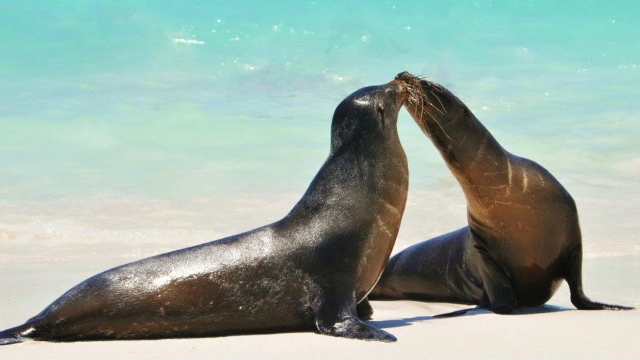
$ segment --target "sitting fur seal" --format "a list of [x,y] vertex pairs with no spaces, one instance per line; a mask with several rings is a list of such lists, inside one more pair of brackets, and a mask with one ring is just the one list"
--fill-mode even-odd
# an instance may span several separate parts
[[28,339],[63,341],[192,337],[316,329],[323,334],[367,340],[395,341],[395,336],[360,321],[356,313],[356,306],[374,286],[386,265],[396,239],[405,205],[408,187],[408,171],[406,157],[399,141],[396,126],[398,113],[407,96],[403,82],[395,81],[388,84],[363,88],[353,93],[338,105],[333,118],[330,154],[302,198],[284,219],[242,234],[148,258],[111,269],[90,278],[69,290],[40,313],[22,325],[0,332],[0,343],[7,344]]
[[547,302],[565,279],[569,284],[572,303],[579,309],[589,310],[612,309],[619,310],[632,308],[595,302],[588,299],[583,292],[581,275],[582,257],[582,242],[576,206],[571,196],[549,172],[533,161],[513,155],[503,149],[490,133],[476,118],[463,102],[442,86],[404,72],[395,78],[406,82],[410,95],[405,106],[425,134],[431,139],[462,188],[467,200],[469,226],[410,247],[392,257],[370,298],[397,298],[478,304],[497,313],[509,313],[517,306],[538,306]]

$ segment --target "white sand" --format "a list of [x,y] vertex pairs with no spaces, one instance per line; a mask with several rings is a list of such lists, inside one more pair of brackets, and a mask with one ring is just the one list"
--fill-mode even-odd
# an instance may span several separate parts
[[377,314],[373,323],[399,337],[397,343],[379,343],[337,338],[311,333],[298,333],[236,336],[216,338],[134,341],[113,341],[66,343],[29,342],[0,348],[0,356],[4,359],[153,359],[166,358],[215,359],[331,359],[364,358],[383,359],[424,358],[443,359],[547,359],[637,359],[640,352],[640,312],[592,312],[560,309],[549,307],[522,310],[518,315],[501,316],[484,311],[473,311],[468,315],[452,318],[430,318],[431,315],[456,309],[459,305],[422,303],[407,301],[373,302]]
[[[640,311],[578,311],[570,304],[568,291],[565,285],[544,308],[520,309],[516,315],[501,315],[475,310],[466,315],[452,318],[431,318],[435,315],[469,306],[406,301],[372,302],[375,310],[373,324],[394,334],[399,340],[395,343],[381,343],[342,339],[311,333],[298,333],[234,336],[220,338],[54,343],[33,341],[20,344],[0,347],[0,359],[118,359],[177,358],[206,359],[244,358],[285,359],[342,358],[519,359],[636,359],[640,357]],[[156,203],[154,212],[147,208],[134,217],[118,215],[135,212],[135,203],[114,204],[98,209],[81,209],[50,212],[32,208],[20,209],[0,204],[3,215],[0,220],[0,329],[15,326],[36,314],[65,291],[89,276],[116,265],[251,228],[275,220],[288,209],[297,198],[293,196],[279,202],[267,198],[246,203],[242,201],[192,204],[191,212],[170,204],[171,212]],[[434,192],[412,193],[395,252],[419,240],[464,225],[464,201],[458,193],[444,189]],[[635,254],[623,256],[587,256],[584,265],[584,283],[587,295],[596,300],[640,307],[640,261]],[[431,198],[442,193],[451,199],[449,208]],[[225,215],[203,216],[200,212]],[[77,233],[77,239],[62,239]],[[174,219],[174,223],[167,223],[165,219]]]

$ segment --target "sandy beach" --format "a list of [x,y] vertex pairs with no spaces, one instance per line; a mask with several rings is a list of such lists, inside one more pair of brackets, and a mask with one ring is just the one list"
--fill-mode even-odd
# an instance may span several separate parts
[[[0,357],[4,359],[141,359],[206,358],[231,359],[368,358],[521,359],[636,359],[640,351],[637,335],[640,331],[640,311],[577,311],[570,303],[567,285],[563,286],[544,308],[521,308],[513,315],[498,315],[482,310],[472,310],[466,315],[450,318],[432,318],[435,315],[470,307],[465,305],[408,301],[373,301],[375,313],[371,323],[392,333],[399,339],[396,343],[380,343],[336,338],[311,332],[236,336],[214,338],[58,343],[32,341],[0,348]],[[35,222],[50,224],[24,240],[19,238],[0,243],[2,267],[0,274],[0,327],[4,328],[16,325],[39,312],[58,296],[80,281],[105,269],[151,255],[240,231],[274,220],[274,214],[284,213],[296,198],[292,195],[279,200],[265,196],[249,202],[231,198],[202,206],[211,216],[186,216],[182,208],[183,219],[166,220],[176,215],[157,204],[147,204],[146,211],[155,206],[157,211],[149,211],[134,219],[118,218],[120,222],[105,222],[103,218],[117,218],[109,215],[131,207],[131,203],[106,205],[93,211],[79,209],[53,214],[30,210],[23,214],[4,206],[3,210],[12,212],[12,221],[36,228]],[[620,256],[587,256],[584,262],[584,285],[588,296],[595,300],[638,307],[640,303],[640,262],[636,255]],[[410,198],[395,252],[415,242],[421,234],[437,233],[457,227],[464,214],[464,202],[454,187],[444,186],[440,192],[415,192]],[[79,237],[57,246],[49,245],[45,240],[58,236],[56,224],[63,223],[66,228],[73,216]],[[441,203],[430,201],[439,193],[461,201],[443,213],[435,210]],[[223,225],[220,233],[205,229],[207,217]],[[161,222],[167,228],[160,234],[145,229]],[[4,235],[11,234],[11,228],[4,222]],[[245,216],[253,208],[255,217]],[[425,213],[434,214],[429,220],[424,218]],[[115,238],[119,233],[127,236],[119,240]],[[586,218],[590,220],[591,212],[585,211]],[[81,237],[92,241],[82,244]],[[100,222],[110,230],[96,226]]]
[[[399,340],[395,343],[380,343],[343,339],[311,333],[296,333],[235,336],[216,338],[154,340],[142,341],[114,341],[67,343],[29,342],[0,348],[3,359],[176,359],[180,358],[201,359],[215,358],[220,359],[354,359],[393,359],[408,358],[463,359],[636,359],[640,351],[637,335],[640,331],[640,312],[591,312],[575,310],[568,305],[520,309],[514,315],[502,316],[485,311],[474,310],[464,316],[449,318],[435,318],[431,316],[465,307],[459,305],[405,301],[383,302],[377,301],[372,303],[376,311],[374,324],[396,335]],[[550,303],[566,304],[567,292],[562,290]]]

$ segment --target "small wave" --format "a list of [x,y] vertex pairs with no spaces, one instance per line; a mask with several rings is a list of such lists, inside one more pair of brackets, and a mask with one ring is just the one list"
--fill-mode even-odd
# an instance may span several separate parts
[[640,157],[636,157],[636,158],[629,159],[618,163],[614,165],[614,169],[618,171],[625,172],[634,175],[640,175]]
[[179,38],[175,38],[171,40],[175,43],[178,43],[193,44],[202,45],[206,43],[203,41],[192,39],[185,39]]
[[638,253],[637,249],[630,249],[632,250],[628,252],[622,251],[612,251],[590,252],[584,252],[583,257],[586,259],[604,258],[621,257],[633,255],[637,257]]

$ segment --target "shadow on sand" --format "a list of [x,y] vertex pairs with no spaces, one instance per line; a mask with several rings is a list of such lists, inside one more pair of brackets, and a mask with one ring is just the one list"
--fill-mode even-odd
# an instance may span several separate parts
[[[367,323],[382,329],[395,328],[412,325],[412,323],[430,320],[442,320],[453,317],[495,314],[489,310],[475,307],[471,308],[458,310],[441,314],[418,316],[407,318],[387,320],[375,320],[367,321]],[[512,313],[498,316],[513,316],[530,315],[568,311],[573,309],[564,307],[546,304],[538,307],[517,307]]]

